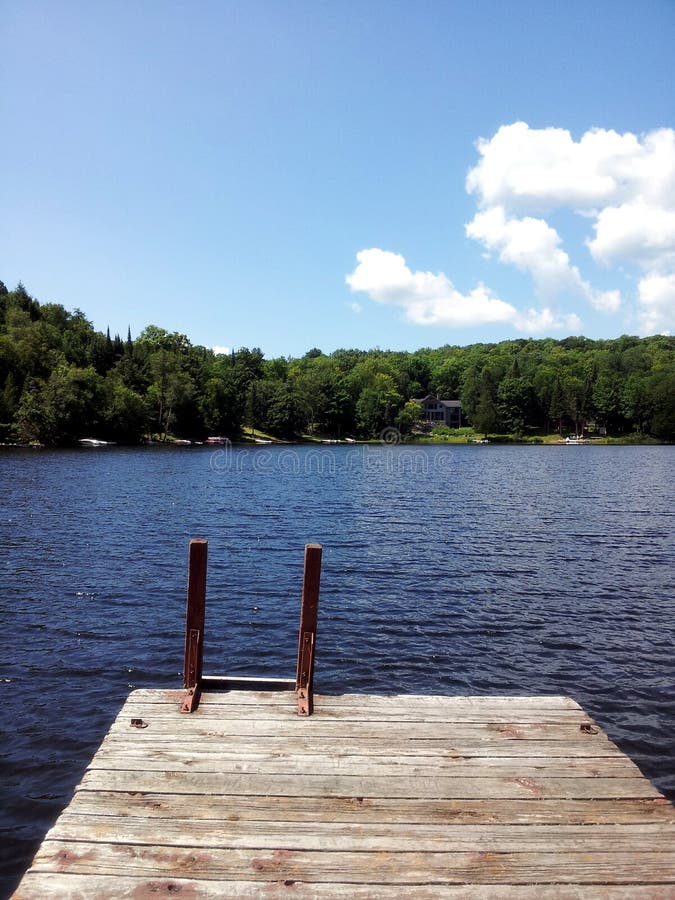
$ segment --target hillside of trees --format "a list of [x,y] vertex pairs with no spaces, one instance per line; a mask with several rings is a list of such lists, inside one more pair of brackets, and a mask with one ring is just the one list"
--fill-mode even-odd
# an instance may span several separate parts
[[392,425],[404,434],[416,427],[419,408],[411,399],[432,392],[444,398],[461,398],[464,418],[482,433],[523,435],[578,431],[591,421],[617,435],[640,434],[671,441],[675,436],[675,338],[668,336],[591,340],[581,337],[536,340],[526,339],[404,352],[342,349],[327,355],[314,348],[300,358],[265,359],[261,350],[242,348],[229,355],[218,355],[180,335],[150,324],[136,339],[97,332],[81,311],[33,299],[21,283],[11,292],[0,281],[0,441],[64,445],[86,437],[134,444],[148,434],[201,440],[208,435],[223,435],[235,439],[248,427],[285,438],[306,434],[373,438]]

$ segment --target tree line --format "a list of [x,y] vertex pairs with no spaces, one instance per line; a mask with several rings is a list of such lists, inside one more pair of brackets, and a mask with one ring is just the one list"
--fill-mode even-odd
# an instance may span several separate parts
[[405,434],[418,428],[420,408],[413,400],[431,393],[445,399],[461,399],[463,419],[481,433],[524,435],[568,430],[578,432],[592,422],[613,434],[637,433],[671,441],[675,435],[675,337],[622,337],[612,340],[592,340],[582,337],[528,339],[423,349],[413,352],[341,349],[326,355],[316,347],[300,358],[265,358],[261,350],[242,348],[225,356],[191,343],[188,337],[150,324],[136,339],[97,332],[82,311],[34,300],[21,283],[11,292],[0,281],[0,440],[63,446],[84,437],[134,444],[148,435],[197,439],[216,434],[236,439],[249,427],[287,439],[303,435],[375,438],[392,425]]

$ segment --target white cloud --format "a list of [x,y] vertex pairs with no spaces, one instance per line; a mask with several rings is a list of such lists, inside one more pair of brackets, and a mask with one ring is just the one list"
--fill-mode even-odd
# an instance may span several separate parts
[[225,346],[217,345],[212,347],[212,350],[215,355],[229,355],[231,352],[231,348]]
[[350,304],[350,307],[352,310],[356,315],[360,315],[362,313],[363,309],[362,305],[356,301],[355,301]]
[[538,310],[530,308],[523,314],[519,314],[514,318],[513,323],[518,330],[530,334],[548,332],[555,330],[565,329],[569,334],[580,333],[582,326],[581,320],[576,314],[558,315],[548,306]]
[[675,270],[675,210],[652,205],[640,198],[617,207],[607,207],[599,212],[594,227],[596,237],[586,242],[595,260],[607,265],[615,262],[630,261],[648,271]]
[[619,290],[599,291],[583,278],[562,247],[562,239],[542,216],[557,208],[566,208],[591,221],[594,236],[585,241],[594,262],[607,266],[637,265],[647,275],[639,285],[638,303],[642,323],[661,321],[664,313],[646,315],[642,285],[661,284],[656,276],[668,277],[675,272],[675,129],[659,129],[642,136],[592,128],[576,142],[568,130],[557,128],[531,129],[525,122],[519,122],[501,127],[491,139],[478,141],[479,163],[467,174],[466,189],[477,196],[480,210],[466,229],[467,235],[479,241],[490,251],[498,252],[500,260],[529,273],[542,300],[561,295],[583,297],[597,310],[615,314],[623,302]]
[[[531,129],[524,121],[500,127],[492,138],[478,140],[479,161],[467,174],[466,190],[477,198],[478,211],[465,228],[466,234],[502,263],[526,273],[532,279],[537,306],[522,312],[482,284],[464,296],[445,274],[409,270],[402,256],[379,249],[362,250],[357,256],[358,266],[346,280],[352,290],[367,293],[374,301],[400,306],[410,322],[456,326],[507,322],[530,333],[566,328],[579,332],[581,321],[575,313],[561,313],[560,307],[576,308],[580,301],[605,314],[614,315],[627,306],[619,285],[628,284],[629,304],[623,320],[638,321],[645,334],[675,326],[675,129],[663,128],[640,135],[596,128],[588,130],[576,141],[566,128]],[[559,209],[579,216],[586,234],[584,258],[572,260],[560,234],[546,217]],[[601,290],[592,283],[598,264],[618,279],[611,290]],[[638,268],[637,292],[631,279]]]
[[480,206],[501,205],[511,212],[544,211],[560,207],[594,210],[640,195],[672,203],[675,196],[675,131],[668,129],[653,131],[641,138],[631,133],[619,134],[614,130],[590,129],[576,143],[568,130],[559,128],[531,129],[525,122],[518,122],[500,127],[491,140],[480,139],[476,145],[482,160],[467,174],[466,191],[478,195]]
[[[468,294],[461,294],[445,274],[410,270],[402,255],[372,247],[357,252],[357,266],[345,280],[352,291],[366,293],[374,302],[401,307],[408,321],[418,324],[457,327],[504,323],[508,323],[525,332],[532,333],[558,328],[569,327],[569,320],[561,320],[549,309],[520,312],[512,305],[498,298],[484,285],[480,284]],[[575,328],[580,323],[575,319]]]
[[675,329],[675,273],[666,276],[658,275],[648,275],[639,282],[639,318],[642,334],[667,333]]
[[620,308],[621,298],[618,291],[601,292],[594,290],[588,282],[583,280],[577,267],[572,265],[568,254],[562,249],[560,236],[544,219],[531,217],[506,219],[504,208],[497,206],[477,214],[466,227],[466,235],[481,241],[488,250],[498,252],[500,261],[515,266],[531,275],[538,293],[542,298],[550,300],[563,293],[581,296],[588,300],[596,309],[613,312]]

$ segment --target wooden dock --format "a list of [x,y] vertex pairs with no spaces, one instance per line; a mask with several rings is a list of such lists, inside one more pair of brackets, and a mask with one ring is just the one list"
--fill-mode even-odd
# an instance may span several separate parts
[[352,898],[480,898],[484,900],[598,897],[631,900],[675,897],[675,809],[571,698],[556,697],[315,696],[313,686],[321,559],[321,545],[308,544],[305,551],[296,673],[294,680],[210,678],[202,673],[208,542],[199,538],[190,542],[184,662],[184,691],[136,690],[131,694],[90,765],[71,802],[46,837],[14,897],[18,900],[119,900],[123,898]]
[[205,679],[199,704],[190,715],[181,714],[182,691],[136,690],[130,696],[91,763],[69,806],[51,829],[14,896],[16,900],[80,898],[348,898],[580,898],[675,898],[675,810],[572,699],[561,697],[314,696],[314,715],[299,718],[296,690],[210,690]]

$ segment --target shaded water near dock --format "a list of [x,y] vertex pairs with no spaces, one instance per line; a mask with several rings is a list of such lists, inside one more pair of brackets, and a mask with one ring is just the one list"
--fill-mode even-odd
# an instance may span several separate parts
[[2,657],[0,661],[1,863],[0,896],[9,892],[71,792],[131,687],[178,687],[182,661],[187,541],[199,535],[210,539],[205,662],[206,673],[294,675],[303,543],[316,540],[324,545],[316,678],[316,690],[461,694],[567,694],[578,701],[671,799],[675,794],[675,711],[672,694],[675,633],[672,478],[674,447],[489,447],[269,447],[253,449],[163,448],[54,451],[2,451],[0,455]]

